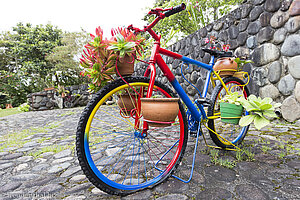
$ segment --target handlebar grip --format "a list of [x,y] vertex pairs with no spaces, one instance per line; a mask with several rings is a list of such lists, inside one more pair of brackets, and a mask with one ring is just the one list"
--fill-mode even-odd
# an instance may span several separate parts
[[164,13],[166,18],[167,17],[168,17],[172,15],[182,11],[185,10],[186,6],[183,2],[182,4],[177,6],[173,7],[174,8]]

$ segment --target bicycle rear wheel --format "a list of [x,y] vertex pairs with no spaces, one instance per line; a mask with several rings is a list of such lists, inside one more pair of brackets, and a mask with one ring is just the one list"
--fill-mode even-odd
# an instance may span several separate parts
[[[164,127],[150,127],[146,135],[142,134],[143,130],[143,119],[139,114],[139,95],[129,95],[132,103],[130,108],[122,106],[124,101],[120,95],[125,93],[129,94],[133,92],[128,85],[119,79],[100,90],[86,107],[82,114],[78,125],[76,143],[77,155],[81,166],[88,179],[98,188],[108,193],[116,195],[125,195],[148,187],[157,185],[167,178],[180,162],[185,150],[188,136],[187,132],[186,115],[183,106],[179,103],[180,110],[175,122],[172,126]],[[146,94],[150,79],[142,77],[130,77],[125,80],[142,96]],[[174,96],[171,90],[167,87],[159,82],[155,82],[154,89],[154,94],[160,94],[168,98]]]
[[[212,130],[209,130],[210,135],[214,143],[218,146],[222,148],[235,148],[232,144],[237,145],[241,143],[246,135],[250,125],[243,127],[237,125],[225,123],[221,121],[220,114],[220,110],[219,101],[226,95],[226,91],[220,82],[213,90],[211,100],[212,104],[208,108],[208,112],[206,116],[215,118],[208,120],[208,127]],[[233,77],[228,77],[223,80],[226,86],[230,92],[237,92],[243,95],[246,99],[249,95],[249,91],[247,87],[243,81],[237,78]],[[244,111],[243,115],[248,115],[247,111]],[[216,132],[217,134],[213,133]]]

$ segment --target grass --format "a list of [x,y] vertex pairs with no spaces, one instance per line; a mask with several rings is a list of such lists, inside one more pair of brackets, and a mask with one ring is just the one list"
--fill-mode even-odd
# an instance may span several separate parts
[[8,109],[0,109],[0,117],[3,117],[16,114],[21,113],[23,112],[21,111],[19,111],[18,108],[12,108]]
[[32,152],[28,152],[27,155],[29,156],[33,156],[35,158],[39,158],[41,154],[48,152],[53,152],[55,154],[67,149],[71,149],[71,150],[73,153],[75,149],[75,145],[68,145],[62,146],[54,144],[55,145],[52,145],[44,147],[38,151]]

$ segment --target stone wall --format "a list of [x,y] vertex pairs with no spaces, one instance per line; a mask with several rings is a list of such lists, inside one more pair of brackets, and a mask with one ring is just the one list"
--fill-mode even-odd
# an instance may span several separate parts
[[88,90],[88,86],[86,85],[75,85],[73,86],[65,87],[65,90],[71,92],[69,93],[72,97],[73,95],[72,101],[70,98],[70,103],[66,104],[66,99],[64,99],[69,97],[62,98],[55,89],[51,90],[34,93],[30,94],[27,96],[29,104],[31,108],[31,110],[36,110],[36,111],[52,109],[57,107],[62,108],[80,106],[86,106],[91,96],[87,90]]
[[[207,63],[210,61],[210,55],[200,49],[206,47],[204,39],[214,35],[221,43],[230,44],[230,50],[233,51],[235,56],[251,58],[255,63],[247,64],[244,68],[250,75],[250,81],[249,86],[251,93],[265,97],[270,97],[274,100],[282,103],[281,111],[284,119],[291,122],[300,118],[300,14],[300,0],[248,0],[240,7],[212,24],[210,24],[172,45],[168,49],[197,60]],[[197,98],[196,90],[181,77],[181,62],[170,58],[164,58],[166,62],[171,68],[177,79],[189,95],[194,98]],[[202,91],[203,85],[206,75],[206,71],[196,66],[191,65],[184,73],[190,82],[194,84]],[[146,66],[144,63],[138,63],[136,67],[136,75],[142,75]],[[159,77],[158,80],[167,83],[166,77]],[[160,76],[160,69],[158,73]]]

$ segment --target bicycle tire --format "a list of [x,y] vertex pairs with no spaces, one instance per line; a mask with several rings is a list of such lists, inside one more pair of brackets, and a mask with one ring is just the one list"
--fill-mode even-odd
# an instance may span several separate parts
[[[208,127],[212,130],[209,130],[210,136],[216,145],[222,148],[235,148],[232,144],[237,145],[241,143],[246,135],[250,125],[243,127],[237,125],[229,124],[221,122],[220,118],[215,119],[208,119]],[[222,96],[226,94],[226,92],[222,84],[220,82],[214,89],[212,93],[211,100],[212,104],[208,108],[207,116],[209,117],[214,115],[215,113],[219,113],[219,107],[218,103]],[[249,96],[249,91],[247,87],[243,81],[235,77],[228,77],[223,79],[224,84],[229,88],[231,88],[237,91],[241,94],[246,98]],[[248,113],[244,111],[243,115],[247,115]],[[214,132],[218,133],[220,136],[216,135]],[[230,90],[234,93],[235,91]]]
[[[128,86],[123,80],[117,79],[100,90],[87,105],[80,118],[78,125],[76,137],[76,150],[80,166],[90,182],[103,191],[110,194],[123,196],[149,187],[153,187],[168,178],[177,167],[183,156],[186,146],[188,138],[187,123],[185,111],[183,105],[179,101],[179,107],[180,111],[177,118],[178,124],[168,127],[150,127],[146,138],[137,137],[136,130],[133,131],[132,127],[125,127],[122,122],[119,129],[111,130],[112,126],[105,126],[108,124],[103,123],[97,128],[106,128],[102,136],[98,136],[102,139],[97,141],[97,134],[100,135],[102,130],[95,129],[100,120],[104,120],[108,115],[102,112],[100,119],[98,113],[103,109],[114,109],[119,105],[109,103],[106,101],[109,97],[118,98],[113,94],[117,94],[121,89],[125,90]],[[144,77],[126,77],[125,80],[136,89],[140,86],[146,87],[149,83],[149,79]],[[163,93],[168,97],[176,97],[170,88],[155,80],[155,93],[159,92]],[[110,160],[105,163],[101,163],[107,158],[111,156]],[[121,121],[113,122],[116,128]],[[115,154],[112,156],[107,154],[109,150]],[[124,149],[122,150],[114,149],[114,147]],[[126,153],[128,148],[132,153]],[[132,146],[130,142],[137,143]],[[132,179],[128,181],[127,175]],[[96,142],[92,139],[94,135]],[[127,165],[128,160],[131,166]],[[117,115],[115,111],[112,115]],[[101,153],[101,157],[96,155]],[[161,171],[155,169],[159,167]],[[156,165],[152,164],[156,162]]]

